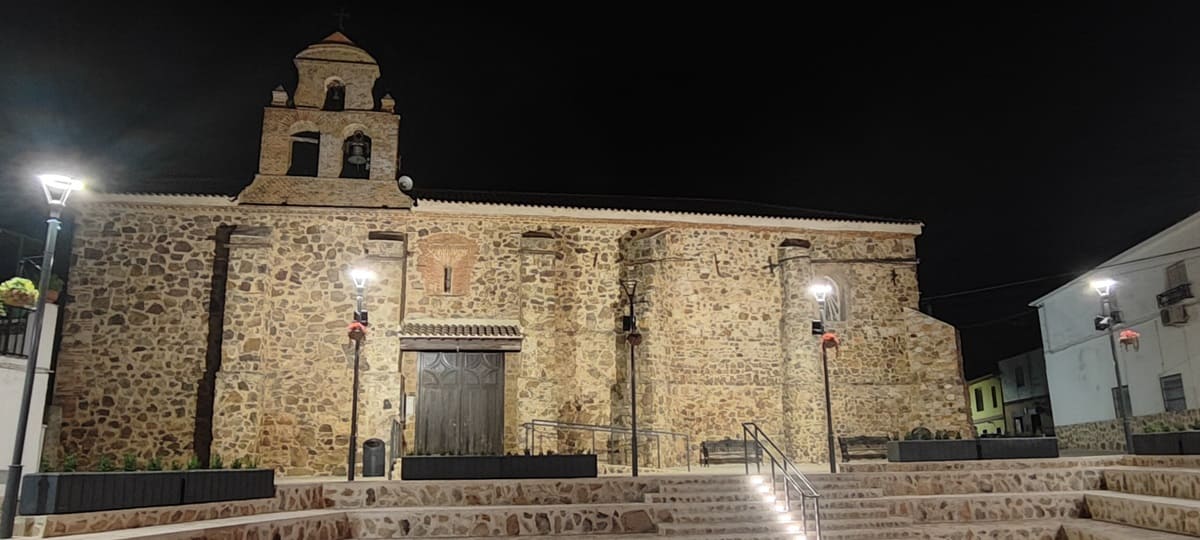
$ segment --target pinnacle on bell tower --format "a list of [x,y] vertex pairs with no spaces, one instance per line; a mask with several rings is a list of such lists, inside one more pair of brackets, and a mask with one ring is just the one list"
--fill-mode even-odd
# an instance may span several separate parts
[[[387,93],[376,103],[374,88],[381,73],[377,61],[341,31],[335,31],[297,54],[294,59],[299,81],[290,97],[282,86],[273,90],[270,104],[265,107],[258,176],[239,196],[239,202],[251,204],[278,204],[319,206],[410,207],[413,201],[396,187],[399,165],[398,142],[399,117],[395,112],[395,100]],[[370,198],[355,198],[352,193],[372,192]]]

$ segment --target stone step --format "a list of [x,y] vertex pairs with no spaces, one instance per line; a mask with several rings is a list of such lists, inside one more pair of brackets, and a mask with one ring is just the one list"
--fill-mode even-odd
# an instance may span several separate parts
[[[925,540],[955,540],[994,539],[1017,540],[1059,540],[1062,527],[1062,520],[1013,520],[1015,521],[981,522],[958,524],[945,523],[911,526],[906,529],[914,534],[914,538]],[[1123,537],[1122,540],[1129,540],[1137,537]]]
[[1200,469],[1124,467],[1114,467],[1102,470],[1105,487],[1108,491],[1196,500],[1200,500]]
[[648,504],[575,504],[553,505],[419,507],[353,510],[346,513],[351,536],[370,538],[499,536],[554,535],[645,533],[656,532],[652,509]]
[[1156,496],[1104,491],[1093,491],[1085,493],[1086,506],[1093,519],[1112,523],[1185,535],[1200,536],[1200,519],[1194,517],[1200,513],[1200,501]]
[[[672,537],[683,540],[795,540],[795,534],[772,532],[770,533],[740,533],[693,535],[681,535]],[[657,533],[647,534],[583,534],[570,536],[574,540],[643,540],[662,539],[661,535]],[[521,536],[522,540],[546,540],[554,538],[561,538],[561,536]],[[458,537],[457,540],[493,540],[497,537],[489,536],[479,537]],[[380,540],[372,537],[354,537],[350,540]]]
[[309,538],[346,538],[348,533],[346,515],[344,510],[306,510],[302,511],[272,513],[206,520],[64,536],[67,540],[193,540],[199,538],[244,538],[252,535],[258,538],[293,538],[296,530],[304,530]]
[[660,534],[666,536],[725,534],[734,533],[800,533],[799,525],[791,522],[783,522],[767,520],[755,520],[750,521],[700,522],[676,523],[660,523],[657,528]]
[[1080,492],[1042,492],[1038,493],[1018,493],[972,494],[884,497],[876,500],[886,504],[891,516],[911,518],[915,523],[960,523],[986,521],[1074,518],[1084,515],[1084,494]]
[[722,491],[691,491],[675,493],[647,493],[644,500],[648,503],[683,503],[726,502],[740,501],[747,502],[764,502],[764,495],[756,492]]
[[1200,455],[1130,455],[1123,456],[1118,465],[1138,467],[1157,468],[1175,468],[1200,469]]
[[1127,540],[1131,539],[1146,540],[1194,540],[1195,537],[1140,528],[1094,520],[1082,519],[1062,521],[1062,532],[1060,538],[1067,540]]

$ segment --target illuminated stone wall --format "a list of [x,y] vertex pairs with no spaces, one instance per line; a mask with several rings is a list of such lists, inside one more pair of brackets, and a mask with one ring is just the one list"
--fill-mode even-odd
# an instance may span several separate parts
[[[832,325],[843,341],[830,357],[835,431],[844,435],[903,433],[917,425],[970,432],[954,328],[919,314],[912,234],[773,228],[644,220],[475,215],[398,210],[201,205],[184,196],[171,204],[138,203],[120,201],[84,206],[75,237],[72,271],[55,399],[63,414],[62,449],[86,463],[127,452],[182,461],[190,455],[199,380],[204,372],[216,227],[232,225],[222,348],[222,367],[217,376],[214,449],[228,461],[247,454],[288,474],[344,474],[349,429],[352,346],[345,333],[355,300],[347,269],[365,263],[380,275],[366,293],[372,326],[364,351],[359,442],[376,436],[386,441],[406,395],[416,393],[416,352],[401,352],[397,335],[402,319],[519,320],[525,337],[521,353],[506,353],[505,447],[521,451],[520,424],[534,418],[606,425],[628,423],[628,347],[618,329],[627,307],[617,281],[636,277],[640,284],[639,408],[640,426],[690,433],[694,442],[740,436],[740,422],[757,421],[801,461],[824,460],[823,400],[816,341],[807,327],[817,308],[805,291],[813,276],[836,276],[845,294],[846,320]],[[439,257],[430,247],[448,238],[470,241],[469,260],[453,259],[455,276],[470,278],[446,295],[442,272],[422,272],[423,257]],[[590,448],[589,436],[557,440],[571,449]],[[788,238],[810,243],[807,248],[779,247]]]

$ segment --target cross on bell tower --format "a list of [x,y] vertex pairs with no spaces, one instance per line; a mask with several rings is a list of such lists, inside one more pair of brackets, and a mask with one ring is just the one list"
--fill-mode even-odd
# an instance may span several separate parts
[[334,13],[334,15],[337,19],[337,27],[340,32],[345,32],[344,21],[350,17],[349,13],[345,9],[344,7],[339,7],[337,12]]

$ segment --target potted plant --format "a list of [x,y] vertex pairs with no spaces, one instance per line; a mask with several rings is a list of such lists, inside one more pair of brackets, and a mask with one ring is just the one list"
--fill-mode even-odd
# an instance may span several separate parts
[[33,308],[37,302],[38,296],[38,292],[35,286],[31,280],[19,277],[14,277],[0,284],[0,303],[17,308]]
[[49,303],[56,303],[62,290],[64,289],[64,280],[56,274],[51,274],[49,283],[46,291],[45,292],[46,301]]

